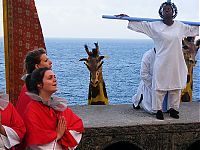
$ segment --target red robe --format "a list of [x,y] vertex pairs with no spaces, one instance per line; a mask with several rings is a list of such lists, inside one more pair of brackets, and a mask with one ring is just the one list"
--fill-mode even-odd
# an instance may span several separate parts
[[26,94],[27,90],[26,85],[24,84],[21,90],[20,95],[19,94],[18,100],[16,104],[16,109],[21,116],[23,118],[24,118],[24,114],[27,106],[31,100],[31,98]]
[[7,126],[11,128],[16,132],[20,139],[20,141],[22,140],[26,131],[26,129],[24,123],[22,119],[18,113],[13,105],[9,102],[7,107],[3,110],[0,110],[1,116],[2,117],[1,120],[2,125],[3,125]]
[[[24,84],[22,88],[16,104],[16,106],[15,106],[17,111],[24,121],[24,117],[25,111],[28,105],[32,100],[26,93],[27,91],[26,84]],[[24,139],[23,140],[16,148],[16,150],[21,150],[25,149],[25,144],[26,146]]]
[[70,134],[69,130],[74,130],[81,133],[84,131],[82,120],[75,114],[73,113],[71,109],[67,107],[63,112],[57,111],[39,102],[32,100],[27,107],[24,118],[27,130],[26,138],[26,142],[27,146],[36,145],[47,144],[57,139],[57,134],[56,130],[58,119],[60,116],[64,116],[66,120],[67,124],[66,130],[63,136],[58,142],[62,147],[62,148],[67,150],[69,146],[70,147],[74,147],[78,144],[71,134]]

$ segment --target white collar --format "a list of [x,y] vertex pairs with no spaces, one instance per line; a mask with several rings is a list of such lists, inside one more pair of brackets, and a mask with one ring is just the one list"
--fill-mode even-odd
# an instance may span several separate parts
[[25,81],[26,79],[29,74],[24,74],[21,78],[21,80]]
[[47,101],[43,100],[43,98],[38,95],[34,93],[28,92],[26,92],[27,95],[33,99],[31,100],[39,101],[37,102],[42,102],[43,104],[52,108],[59,111],[64,111],[67,107],[67,100],[63,98],[61,98],[54,96],[50,98],[51,99]]

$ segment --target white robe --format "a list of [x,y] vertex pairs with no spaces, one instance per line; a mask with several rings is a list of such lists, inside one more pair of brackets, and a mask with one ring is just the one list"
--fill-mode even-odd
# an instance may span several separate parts
[[182,51],[182,40],[184,37],[191,36],[195,36],[199,34],[199,27],[197,26],[190,26],[182,23],[178,21],[174,21],[173,25],[169,26],[165,25],[162,21],[150,22],[141,22],[129,21],[128,28],[134,31],[143,33],[153,39],[156,50],[156,54],[153,73],[154,74],[152,82],[153,86],[153,89],[166,91],[171,90],[182,89],[185,87],[187,79],[187,68]]
[[141,68],[140,72],[141,80],[139,86],[137,90],[137,93],[133,96],[132,100],[134,105],[137,106],[139,105],[140,97],[141,99],[141,94],[143,94],[143,99],[140,104],[141,107],[146,111],[150,113],[155,113],[152,108],[152,83],[153,69],[155,58],[155,52],[153,48],[144,53],[141,64]]

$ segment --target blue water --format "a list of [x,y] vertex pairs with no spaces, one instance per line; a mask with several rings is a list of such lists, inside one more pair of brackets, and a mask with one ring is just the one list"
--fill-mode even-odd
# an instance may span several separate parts
[[[150,40],[134,40],[100,39],[49,39],[45,39],[46,45],[48,51],[48,55],[53,62],[53,69],[57,76],[59,89],[56,94],[61,97],[65,97],[68,101],[69,105],[83,105],[87,104],[87,100],[89,81],[89,72],[86,67],[83,63],[79,61],[80,58],[87,57],[87,55],[84,49],[84,44],[88,44],[89,48],[94,48],[94,42],[98,42],[100,47],[100,54],[108,56],[108,59],[104,59],[103,70],[103,77],[106,84],[107,93],[109,98],[110,104],[124,104],[131,103],[131,99],[133,95],[136,91],[140,80],[139,74],[141,58],[145,51],[146,51],[153,46],[153,42]],[[199,52],[197,58],[198,62],[194,70],[193,96],[193,100],[200,100],[199,86],[200,84],[200,78],[199,74],[200,70],[199,64],[200,58]],[[5,87],[4,59],[4,55],[0,55],[0,86]],[[3,53],[3,39],[0,39],[0,53],[4,54]]]

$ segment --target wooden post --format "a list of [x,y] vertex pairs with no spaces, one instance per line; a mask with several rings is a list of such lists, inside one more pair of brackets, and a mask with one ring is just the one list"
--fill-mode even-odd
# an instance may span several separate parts
[[9,62],[8,55],[9,57],[8,50],[8,17],[7,4],[7,0],[3,0],[3,18],[4,34],[4,50],[5,56],[4,54],[5,58],[5,70],[6,86],[6,92],[8,95],[9,91]]

